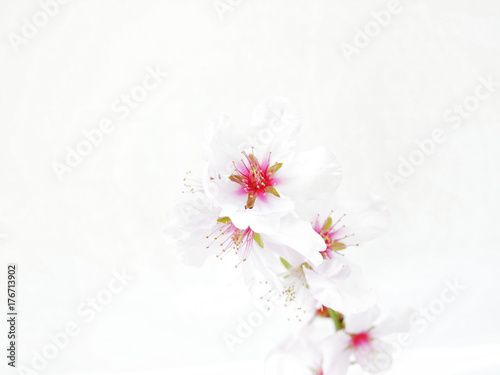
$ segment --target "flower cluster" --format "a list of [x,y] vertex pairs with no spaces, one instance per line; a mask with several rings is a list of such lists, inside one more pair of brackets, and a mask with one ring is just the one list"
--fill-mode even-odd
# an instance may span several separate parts
[[287,99],[273,98],[257,106],[253,114],[251,123],[243,133],[224,116],[210,124],[205,135],[203,150],[205,166],[201,177],[186,176],[185,184],[190,193],[185,201],[169,210],[169,224],[164,235],[179,251],[182,260],[188,265],[201,266],[209,256],[232,261],[241,271],[250,289],[254,291],[257,281],[263,279],[282,296],[285,303],[301,308],[306,306],[318,308],[317,317],[324,316],[335,321],[336,333],[315,342],[310,333],[314,318],[300,331],[278,348],[292,359],[279,362],[277,373],[322,374],[326,375],[345,374],[352,360],[368,371],[384,344],[380,339],[386,325],[374,326],[376,297],[374,289],[348,255],[352,249],[375,237],[387,228],[389,219],[388,211],[381,200],[372,196],[353,202],[341,202],[336,191],[341,181],[341,169],[335,157],[328,148],[320,147],[304,152],[296,150],[300,124],[299,115]]

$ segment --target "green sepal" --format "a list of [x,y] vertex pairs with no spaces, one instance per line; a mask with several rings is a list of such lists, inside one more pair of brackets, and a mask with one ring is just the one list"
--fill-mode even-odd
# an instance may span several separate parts
[[230,180],[239,184],[243,184],[243,181],[242,181],[240,176],[235,175],[231,175],[230,177],[229,175],[229,180]]
[[340,318],[339,313],[330,308],[327,308],[331,319],[333,320],[335,327],[336,331],[339,331],[343,329],[344,327],[344,325]]
[[282,263],[286,268],[288,270],[292,268],[293,268],[290,263],[287,262],[284,258],[280,257],[280,259]]
[[221,217],[223,218],[219,218],[218,217],[217,222],[226,224],[231,221],[229,217]]
[[255,233],[254,232],[253,238],[261,248],[264,248],[264,244],[260,235],[261,234]]
[[277,163],[273,165],[269,168],[269,170],[272,174],[273,175],[282,167],[283,163]]
[[268,193],[270,193],[276,196],[276,197],[280,197],[279,193],[277,191],[274,187],[275,186],[269,186],[265,188],[265,191]]

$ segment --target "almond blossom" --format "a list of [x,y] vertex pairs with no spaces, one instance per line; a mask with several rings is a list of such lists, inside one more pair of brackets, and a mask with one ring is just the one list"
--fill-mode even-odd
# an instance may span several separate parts
[[344,317],[345,329],[342,330],[325,339],[321,346],[322,356],[324,358],[322,368],[324,375],[345,375],[352,359],[357,364],[364,370],[370,373],[375,373],[387,370],[390,368],[392,361],[392,352],[390,343],[387,339],[393,334],[409,330],[409,321],[401,318],[390,317],[378,323],[380,312],[379,308],[375,306],[362,313],[358,314],[348,315]]
[[389,216],[387,208],[383,201],[376,197],[370,197],[341,204],[335,196],[324,200],[316,200],[298,204],[297,211],[301,218],[310,221],[310,225],[324,240],[326,248],[320,252],[324,260],[320,265],[309,264],[304,257],[290,249],[282,249],[280,256],[288,271],[282,273],[283,292],[289,302],[294,302],[298,304],[310,304],[310,299],[315,299],[323,305],[338,311],[349,313],[359,313],[375,303],[376,297],[375,289],[364,276],[361,268],[348,259],[348,249],[375,237],[388,228]]
[[[288,216],[281,219],[284,224],[274,236],[258,233],[249,227],[237,228],[228,216],[222,216],[221,209],[213,204],[199,186],[191,193],[185,201],[172,207],[167,213],[168,223],[163,235],[166,241],[174,246],[178,251],[181,261],[187,265],[199,267],[203,265],[210,256],[223,260],[232,254],[234,266],[241,269],[251,291],[257,281],[263,279],[270,282],[270,285],[278,285],[279,281],[276,273],[272,272],[270,265],[278,262],[282,249],[292,245],[297,249],[308,247],[310,242],[316,241],[323,245],[317,247],[324,250],[324,244],[320,236],[315,231],[309,231],[308,224],[294,219]],[[290,234],[294,231],[303,231],[305,235],[301,237],[295,242],[290,242]],[[317,255],[321,256],[319,250]]]
[[[257,106],[248,127],[235,126],[226,115],[211,123],[206,132],[203,147],[204,168],[201,178],[188,177],[185,183],[189,193],[186,199],[169,210],[165,239],[176,247],[183,263],[200,267],[210,257],[231,262],[240,270],[251,291],[256,294],[263,291],[265,296],[277,296],[298,309],[302,317],[322,306],[301,329],[280,345],[270,358],[275,360],[278,366],[267,366],[271,374],[345,375],[351,363],[357,363],[364,371],[375,372],[387,369],[391,360],[386,336],[397,330],[394,319],[377,324],[379,309],[372,307],[376,300],[375,286],[364,277],[360,267],[350,259],[355,248],[376,237],[389,227],[389,214],[385,203],[375,196],[354,200],[340,201],[337,191],[341,178],[340,168],[333,154],[328,148],[320,147],[304,152],[295,150],[301,122],[298,113],[287,99],[273,98]],[[315,332],[313,325],[325,320],[334,323],[335,334],[324,336],[325,328]]]
[[[392,360],[392,348],[389,340],[393,334],[409,330],[409,321],[401,316],[397,317],[393,316],[377,323],[380,313],[378,307],[374,306],[360,314],[342,315],[341,329],[330,335],[324,336],[325,328],[313,320],[279,344],[266,361],[266,375],[291,375],[295,374],[308,375],[347,375],[350,364],[358,364],[365,372],[374,373],[389,370]],[[321,316],[328,318],[328,314],[321,314]]]
[[[210,126],[205,139],[204,153],[207,165],[203,181],[205,192],[221,210],[221,216],[229,217],[234,225],[242,230],[248,227],[257,232],[272,235],[286,233],[288,243],[293,247],[299,241],[302,245],[296,249],[309,259],[313,264],[321,264],[322,258],[318,251],[325,251],[325,244],[309,225],[294,214],[296,204],[314,198],[325,197],[335,191],[339,185],[341,176],[340,168],[333,154],[327,148],[317,148],[307,152],[294,152],[293,148],[300,125],[298,114],[287,100],[280,98],[274,98],[258,106],[254,114],[248,134],[263,134],[262,130],[268,130],[267,136],[248,141],[248,137],[238,133],[238,129],[225,116]],[[307,237],[311,241],[304,241]]]

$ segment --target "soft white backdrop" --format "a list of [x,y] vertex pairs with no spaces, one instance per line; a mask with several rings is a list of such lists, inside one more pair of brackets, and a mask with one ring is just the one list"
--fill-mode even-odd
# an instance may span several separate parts
[[[16,262],[19,268],[19,363],[30,367],[35,351],[40,351],[72,320],[81,330],[41,373],[48,374],[109,374],[129,371],[178,374],[262,373],[261,363],[272,346],[299,325],[287,311],[277,312],[231,353],[223,341],[224,332],[234,333],[239,319],[256,310],[247,291],[231,268],[214,262],[201,269],[186,268],[178,262],[175,251],[161,240],[168,208],[182,198],[184,172],[201,170],[200,149],[204,126],[212,118],[225,112],[240,124],[248,123],[253,108],[267,97],[278,95],[290,98],[304,117],[299,148],[327,145],[335,152],[344,170],[341,192],[345,198],[375,192],[386,200],[393,213],[391,229],[384,235],[353,255],[379,287],[382,308],[404,305],[426,309],[454,278],[468,287],[398,357],[395,373],[460,374],[496,373],[500,330],[498,291],[500,262],[498,221],[499,197],[500,86],[455,130],[444,118],[446,111],[475,93],[479,76],[500,82],[500,3],[496,1],[401,0],[402,12],[394,16],[388,26],[348,62],[342,52],[341,43],[353,43],[356,28],[363,28],[373,17],[371,12],[387,9],[387,1],[269,0],[234,1],[220,19],[212,0],[75,0],[61,5],[44,21],[38,1],[4,1],[0,1],[0,285],[6,285],[7,262]],[[82,131],[97,128],[103,117],[113,120],[114,128],[61,182],[52,168],[53,162],[65,163],[68,147],[75,149],[84,138]],[[416,149],[415,140],[425,140],[438,127],[446,130],[446,140],[408,177],[392,190],[383,174],[398,172],[398,165]],[[88,324],[76,311],[79,305],[106,288],[114,270],[125,269],[134,279]],[[112,110],[115,101],[141,83],[149,68],[169,73],[125,119]],[[23,25],[40,16],[34,34],[14,49],[12,32],[22,37]],[[2,325],[1,346],[7,345],[6,326]],[[0,367],[7,370],[5,357]]]

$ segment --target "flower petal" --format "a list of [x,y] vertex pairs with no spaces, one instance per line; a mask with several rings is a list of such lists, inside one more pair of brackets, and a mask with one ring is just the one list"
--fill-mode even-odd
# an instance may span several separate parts
[[379,197],[372,195],[371,196],[349,201],[339,207],[337,211],[343,211],[346,215],[344,222],[348,231],[355,234],[353,240],[359,243],[363,243],[379,236],[389,228],[390,220],[390,212],[385,202]]
[[299,114],[289,100],[281,97],[273,97],[258,105],[254,110],[251,124],[257,137],[254,141],[255,149],[258,157],[264,157],[270,152],[273,154],[274,158],[281,159],[289,153],[296,144],[297,140],[297,136],[301,123]]
[[365,332],[374,326],[376,320],[380,314],[380,310],[378,306],[375,305],[361,313],[353,314],[349,315],[345,317],[345,328],[346,332],[353,334]]
[[346,375],[350,364],[350,357],[351,351],[347,349],[349,342],[349,336],[340,331],[325,339],[321,345],[322,352],[324,360],[323,361],[323,375]]
[[361,347],[353,351],[355,360],[363,370],[369,373],[377,373],[389,370],[392,363],[392,350],[391,346],[383,341],[375,339],[369,343],[371,344],[365,347]]
[[414,310],[407,308],[409,309],[400,309],[392,311],[390,316],[387,317],[379,323],[377,325],[373,331],[373,333],[380,337],[397,333],[405,332],[409,332],[411,328],[411,317],[415,312]]
[[231,122],[227,115],[223,115],[218,119],[211,121],[205,132],[203,147],[203,155],[209,166],[208,171],[211,177],[218,174],[222,174],[227,175],[231,174],[234,169],[232,162],[241,159],[241,153],[247,144],[245,138]]
[[178,252],[181,261],[187,265],[199,267],[204,264],[207,258],[211,253],[206,247],[208,243],[206,236],[210,233],[217,224],[219,209],[210,205],[203,193],[193,194],[190,201],[184,202],[176,205],[169,210],[167,214],[168,224],[167,228],[163,231],[163,236],[167,243],[174,245]]
[[310,151],[306,152],[295,153],[288,162],[284,162],[280,171],[279,180],[277,184],[277,190],[281,193],[295,200],[308,200],[325,198],[336,190],[340,184],[341,180],[341,169],[335,157],[331,151],[324,147],[318,147]]
[[326,249],[325,243],[321,236],[317,234],[308,222],[299,219],[290,214],[281,219],[279,230],[273,237],[275,241],[281,243],[290,247],[308,259],[312,264],[317,265],[322,264],[323,258],[320,252]]
[[235,226],[241,229],[245,229],[250,226],[255,232],[260,233],[274,234],[279,228],[281,218],[294,210],[294,203],[287,197],[277,197],[272,194],[267,194],[265,200],[258,198],[251,209],[246,209],[247,199],[247,195],[242,193],[239,185],[231,181],[215,178],[217,179],[204,179],[204,187],[214,204],[222,208],[221,215],[229,217]]
[[376,297],[374,290],[365,279],[359,267],[333,259],[324,262],[322,265],[314,267],[314,270],[304,269],[310,290],[314,297],[321,303],[326,306],[343,313],[359,313],[375,303]]

